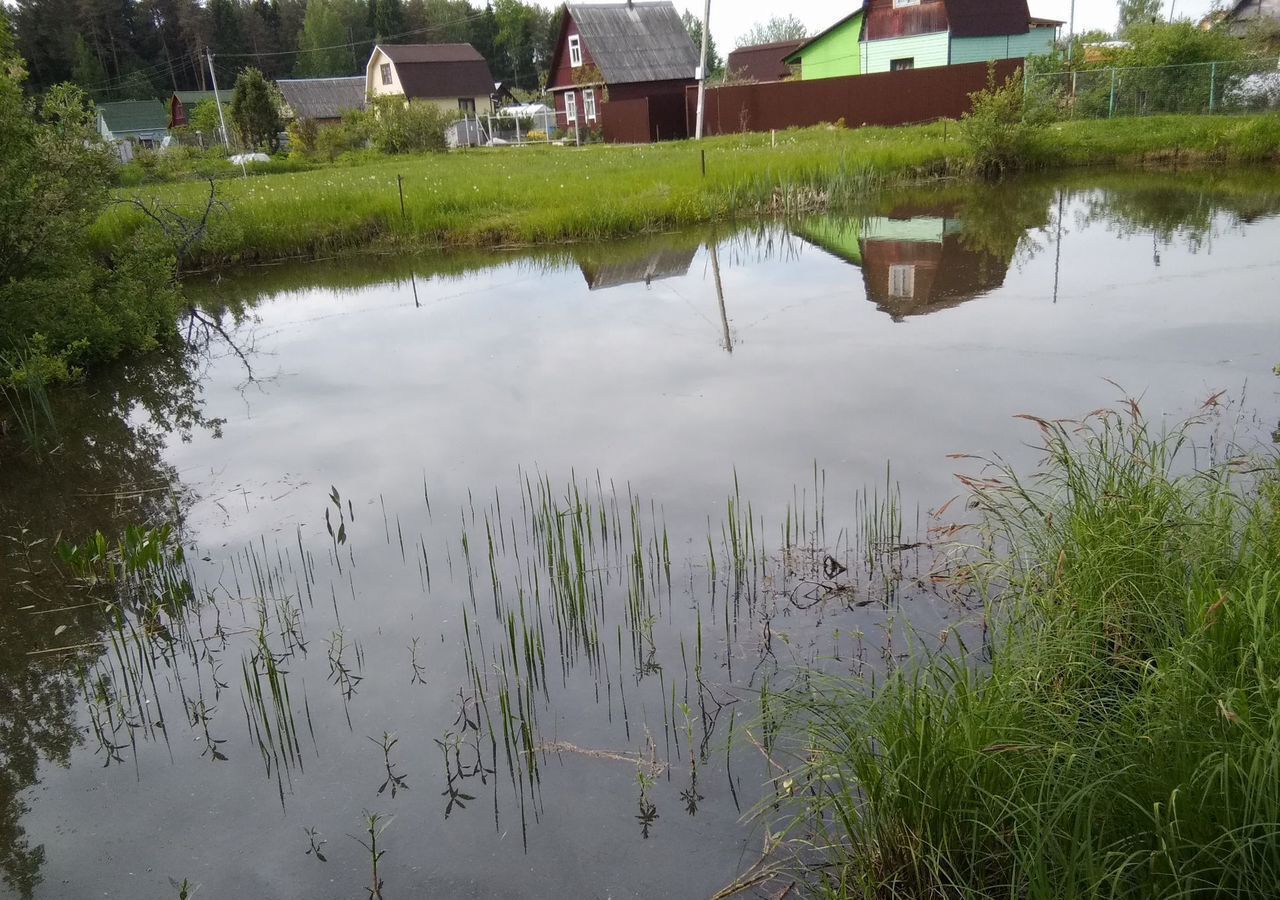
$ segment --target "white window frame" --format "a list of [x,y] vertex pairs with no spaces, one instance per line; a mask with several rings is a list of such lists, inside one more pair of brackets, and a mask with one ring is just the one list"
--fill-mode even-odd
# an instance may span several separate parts
[[889,297],[896,299],[913,299],[915,295],[915,281],[916,267],[912,265],[890,265],[889,270]]
[[893,0],[893,8],[897,9],[914,6],[918,6],[922,0]]
[[580,35],[571,35],[568,39],[569,57],[572,68],[580,68],[583,64],[583,58]]
[[565,107],[567,123],[576,129],[578,124],[577,113],[577,103],[576,92],[572,91],[568,91],[565,95]]
[[381,63],[380,68],[381,84],[384,86],[389,86],[393,84],[392,67],[390,63]]
[[594,89],[588,88],[583,90],[583,102],[584,118],[589,122],[594,122],[597,118],[597,109]]

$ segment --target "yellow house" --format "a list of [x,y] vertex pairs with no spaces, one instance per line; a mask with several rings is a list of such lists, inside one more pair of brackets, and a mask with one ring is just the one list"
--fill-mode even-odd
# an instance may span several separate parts
[[459,111],[472,115],[486,115],[492,111],[493,78],[485,59],[469,44],[439,44],[379,45],[374,48],[366,68],[366,92],[369,97],[402,96],[409,100],[434,103],[447,111]]

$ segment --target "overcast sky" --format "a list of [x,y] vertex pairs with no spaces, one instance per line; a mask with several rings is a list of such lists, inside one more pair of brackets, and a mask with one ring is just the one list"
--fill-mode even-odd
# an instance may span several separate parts
[[[857,0],[791,0],[783,5],[774,0],[712,0],[711,31],[722,54],[733,48],[738,38],[756,22],[766,20],[773,15],[792,13],[799,17],[813,34],[827,27],[852,11]],[[1113,30],[1117,19],[1117,4],[1112,0],[1076,0],[1076,31],[1098,28]],[[1031,15],[1068,21],[1071,8],[1071,0],[1029,0]],[[1211,0],[1173,0],[1176,5],[1172,12],[1178,17],[1190,16],[1197,18],[1208,12]],[[675,0],[675,4],[681,11],[688,9],[701,17],[703,10],[702,0]],[[1165,1],[1165,15],[1170,13],[1170,0]],[[544,0],[544,6],[558,6]]]

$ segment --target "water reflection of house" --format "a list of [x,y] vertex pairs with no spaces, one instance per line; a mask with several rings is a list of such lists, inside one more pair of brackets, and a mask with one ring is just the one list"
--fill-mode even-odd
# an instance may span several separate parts
[[797,228],[799,235],[811,243],[861,269],[867,297],[896,321],[953,307],[991,292],[1003,284],[1008,268],[1007,258],[966,243],[961,222],[951,210],[913,215],[911,210],[897,210],[893,216],[859,220],[813,219]]
[[697,251],[697,245],[655,243],[648,240],[598,247],[577,257],[577,261],[589,289],[593,291],[629,284],[650,284],[655,281],[687,275]]

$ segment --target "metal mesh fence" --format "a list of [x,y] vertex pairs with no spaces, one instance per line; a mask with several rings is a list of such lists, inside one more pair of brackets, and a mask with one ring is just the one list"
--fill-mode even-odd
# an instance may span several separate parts
[[1087,119],[1172,114],[1244,113],[1280,109],[1280,64],[1275,58],[1234,62],[1218,62],[1147,68],[1095,68],[1027,75],[1026,90],[1051,97],[1065,117]]

